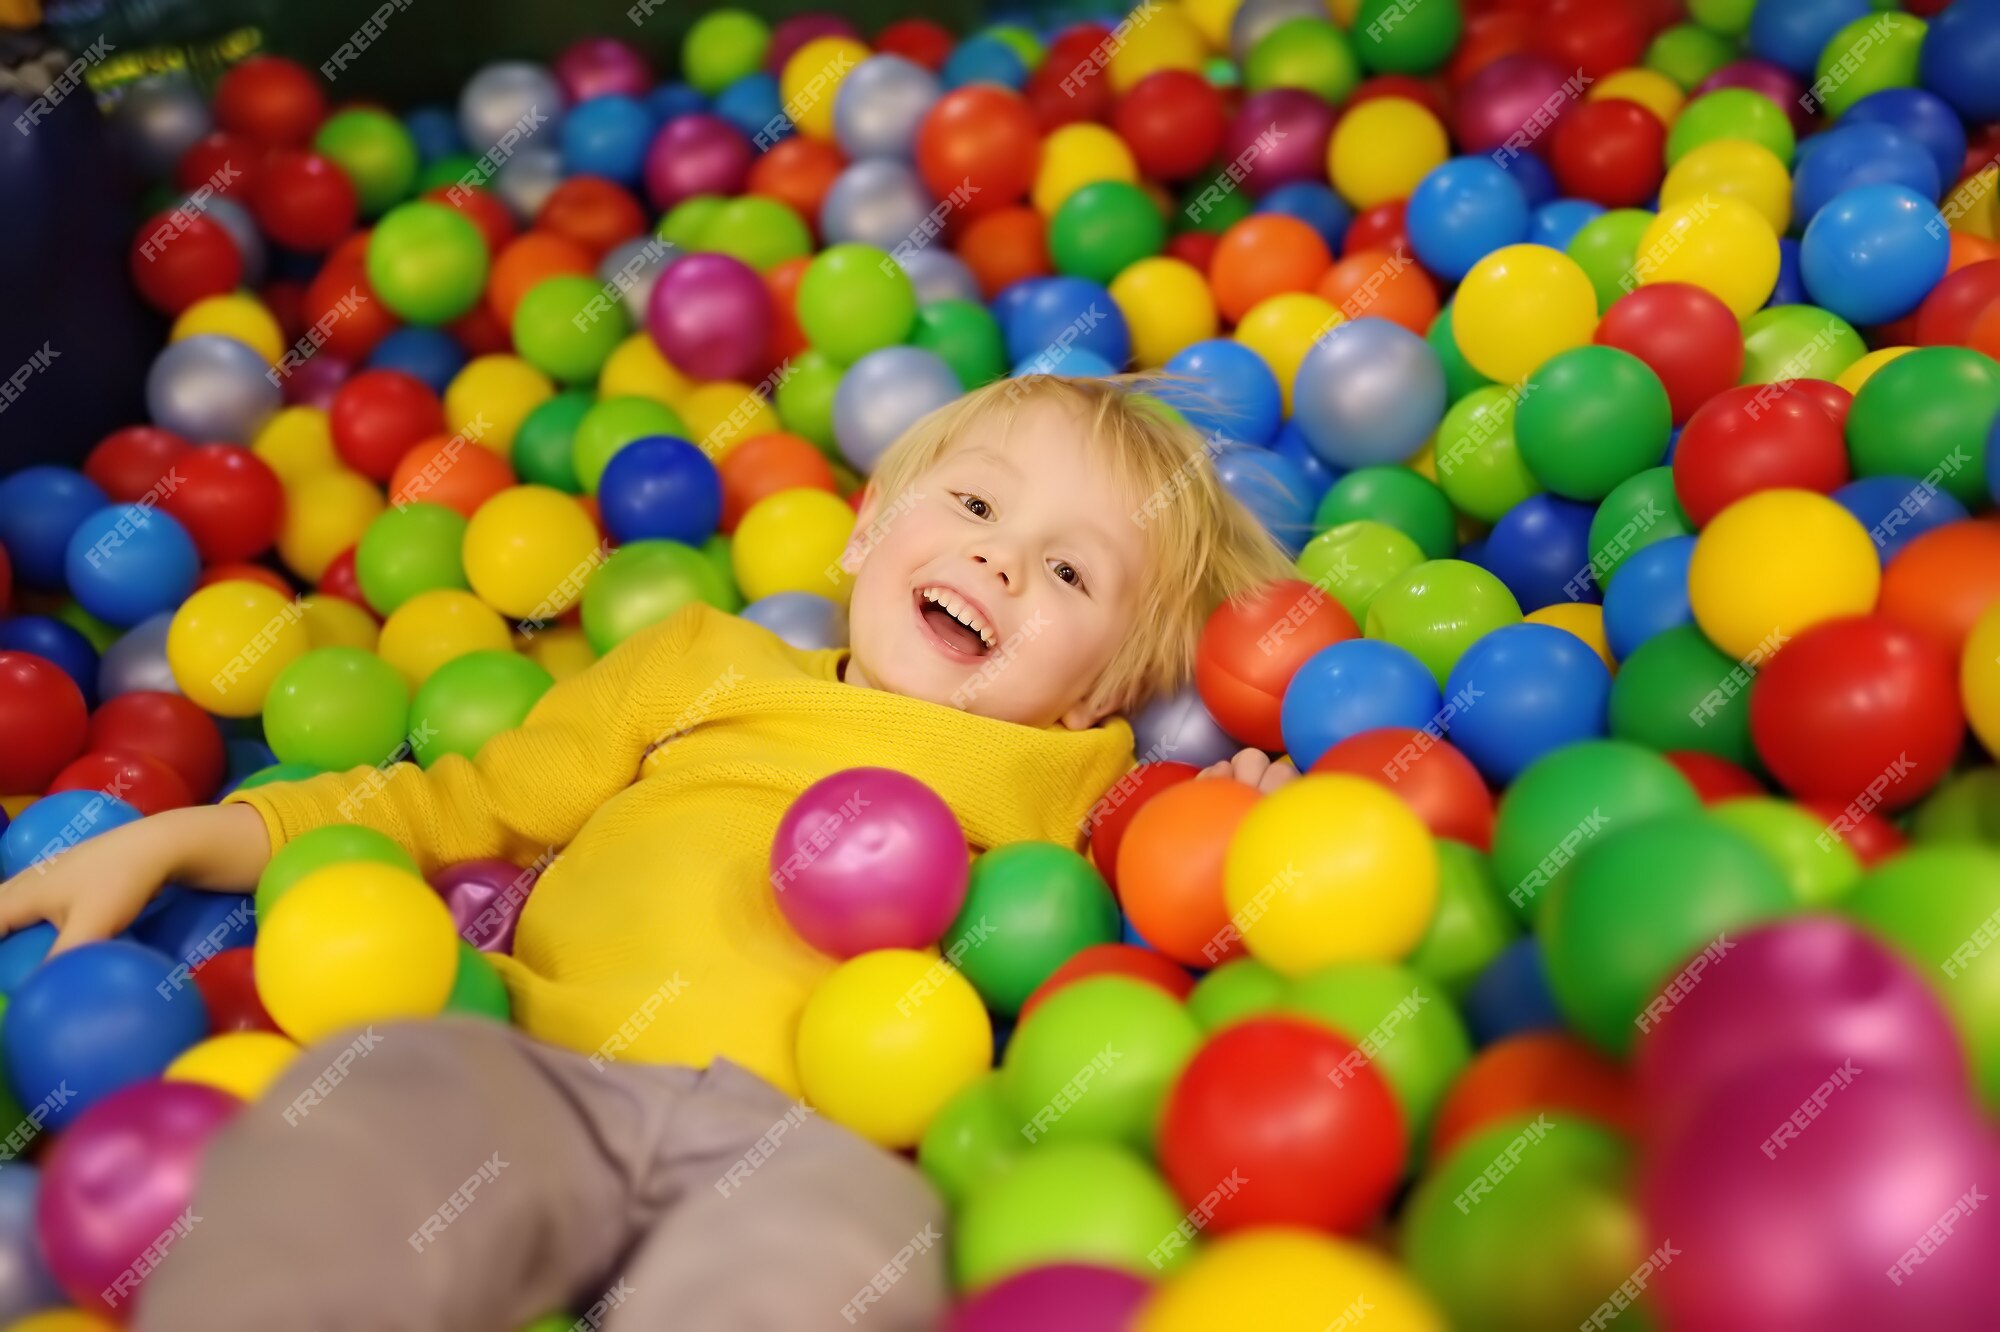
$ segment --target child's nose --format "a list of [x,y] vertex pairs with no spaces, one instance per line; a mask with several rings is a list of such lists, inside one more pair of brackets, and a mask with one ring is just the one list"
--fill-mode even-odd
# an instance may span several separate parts
[[986,566],[999,580],[1003,587],[1011,587],[1011,577],[1004,566],[985,555],[975,553],[972,558],[975,564]]

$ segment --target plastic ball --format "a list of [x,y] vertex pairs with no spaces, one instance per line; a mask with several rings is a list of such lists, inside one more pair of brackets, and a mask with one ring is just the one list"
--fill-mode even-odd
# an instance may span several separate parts
[[247,582],[224,582],[194,592],[174,615],[165,644],[167,661],[180,692],[207,711],[226,717],[249,717],[259,713],[278,675],[310,649],[309,637],[301,617],[287,599],[265,587]]
[[1433,1121],[1430,1146],[1433,1160],[1443,1162],[1470,1136],[1545,1109],[1628,1136],[1637,1128],[1641,1109],[1627,1070],[1567,1034],[1529,1033],[1500,1039],[1479,1052],[1452,1086]]
[[1123,1327],[1147,1298],[1150,1286],[1138,1276],[1110,1268],[1080,1263],[1060,1263],[1029,1268],[995,1284],[953,1308],[944,1332],[1005,1332],[1027,1326],[1077,1329]]
[[1430,1297],[1395,1263],[1372,1247],[1296,1229],[1275,1227],[1222,1238],[1198,1253],[1158,1288],[1133,1325],[1137,1332],[1202,1332],[1240,1320],[1240,1326],[1276,1329],[1316,1329],[1324,1327],[1328,1316],[1379,1319],[1381,1332],[1440,1332],[1447,1324]]
[[1123,831],[1115,854],[1121,903],[1134,928],[1153,947],[1186,966],[1212,966],[1242,953],[1241,933],[1229,917],[1223,886],[1223,865],[1230,840],[1256,801],[1256,793],[1236,782],[1184,782],[1151,795]]
[[822,490],[804,488],[775,492],[752,505],[738,525],[731,544],[731,564],[738,585],[747,599],[758,600],[779,592],[806,591],[829,595],[844,606],[852,585],[852,578],[840,569],[838,561],[852,531],[856,514],[845,502]]
[[1744,368],[1742,330],[1728,307],[1712,294],[1694,285],[1671,283],[1641,287],[1619,298],[1606,312],[1593,337],[1598,344],[1623,350],[1642,361],[1660,380],[1668,394],[1673,422],[1685,422],[1715,395],[1736,385]]
[[412,755],[426,769],[450,752],[471,760],[490,737],[519,726],[537,701],[554,683],[549,673],[534,662],[516,654],[486,650],[459,655],[432,672],[412,698],[410,714],[421,719],[421,727],[411,740]]
[[[1010,1017],[1064,961],[1088,946],[1116,941],[1119,910],[1100,877],[1080,855],[1050,843],[1022,842],[984,852],[973,862],[962,907],[939,943],[994,1013]],[[977,947],[968,941],[980,935]]]
[[1895,475],[1918,476],[1974,509],[1988,501],[1979,462],[1986,457],[1987,433],[1995,413],[2000,411],[2000,368],[1988,357],[1961,347],[1924,347],[1896,358],[1868,379],[1856,394],[1845,431],[1856,476]]
[[195,799],[206,799],[221,782],[225,761],[222,739],[213,720],[187,699],[165,692],[127,692],[107,700],[90,717],[86,746],[95,751],[124,751],[159,759],[179,776]]
[[1747,318],[1769,299],[1779,276],[1779,249],[1776,235],[1767,219],[1748,203],[1725,194],[1718,197],[1706,195],[1674,204],[1665,204],[1639,237],[1636,253],[1641,263],[1632,270],[1641,286],[1672,282],[1697,286],[1720,298],[1739,319]]
[[697,546],[717,529],[723,505],[723,486],[714,464],[694,445],[673,436],[652,436],[620,449],[606,466],[600,486],[600,504],[606,528],[618,542],[663,538]]
[[1521,616],[1519,605],[1504,584],[1488,571],[1461,560],[1427,560],[1386,583],[1370,601],[1363,627],[1367,637],[1392,644],[1414,656],[1442,687],[1457,661],[1480,637],[1502,626],[1517,623]]
[[246,1102],[255,1101],[301,1052],[296,1044],[281,1035],[260,1031],[244,1031],[215,1035],[188,1049],[171,1063],[162,1075],[165,1081],[212,1087]]
[[1416,333],[1383,319],[1364,318],[1342,323],[1314,343],[1301,362],[1294,391],[1294,412],[1315,452],[1334,466],[1355,467],[1406,460],[1437,428],[1446,408],[1446,385],[1434,353]]
[[1583,346],[1559,353],[1538,367],[1524,388],[1514,427],[1521,457],[1536,479],[1559,495],[1578,500],[1601,500],[1626,479],[1658,463],[1664,455],[1671,424],[1671,402],[1657,375],[1641,359],[1611,346]]
[[454,208],[420,200],[399,206],[384,216],[371,232],[367,252],[368,281],[387,307],[401,318],[420,325],[439,325],[455,320],[475,306],[486,284],[488,265],[486,246],[476,227]]
[[954,371],[939,355],[916,347],[894,346],[867,353],[843,375],[834,403],[834,433],[844,459],[860,474],[871,473],[887,450],[921,419],[959,397],[963,389]]
[[1184,392],[1170,383],[1160,395],[1177,407],[1195,429],[1250,443],[1266,443],[1277,431],[1281,417],[1280,385],[1256,350],[1229,339],[1210,339],[1185,348],[1165,363],[1166,372],[1192,381]]
[[1797,490],[1766,490],[1739,501],[1717,515],[1699,537],[1689,572],[1689,594],[1696,621],[1706,636],[1725,651],[1744,658],[1761,648],[1766,654],[1818,622],[1873,610],[1882,572],[1867,534],[1846,510],[1824,496]]
[[1274,751],[1283,747],[1280,714],[1286,685],[1305,658],[1335,642],[1358,636],[1358,626],[1338,603],[1300,580],[1286,579],[1264,588],[1256,598],[1221,607],[1210,617],[1197,648],[1196,683],[1207,709],[1231,734],[1248,744]]
[[204,333],[169,344],[154,361],[146,380],[147,412],[159,426],[191,439],[247,444],[280,405],[280,390],[266,375],[269,366],[258,353],[233,338]]
[[1466,274],[1454,302],[1453,331],[1458,345],[1474,368],[1498,381],[1518,382],[1557,353],[1587,344],[1596,323],[1596,300],[1585,272],[1575,261],[1540,246],[1509,246],[1486,255]]
[[256,885],[255,906],[258,916],[266,918],[293,886],[315,872],[328,867],[366,861],[400,868],[413,875],[418,871],[414,860],[399,844],[384,834],[357,824],[333,824],[306,831],[286,842],[272,855]]
[[954,1274],[962,1289],[976,1292],[1017,1273],[1055,1262],[1092,1263],[1150,1278],[1179,1266],[1187,1249],[1174,1252],[1158,1267],[1147,1258],[1182,1219],[1183,1209],[1165,1183],[1137,1156],[1107,1142],[1054,1142],[1032,1152],[972,1192],[959,1216],[959,1239],[954,1248]]
[[[1079,981],[1050,995],[1016,1031],[1003,1057],[1001,1091],[1030,1142],[1040,1146],[1095,1140],[1116,1142],[1135,1150],[1151,1151],[1166,1094],[1200,1041],[1195,1026],[1179,1003],[1155,987],[1123,976],[1100,976]],[[1086,1097],[1062,1097],[1063,1088],[1087,1067],[1091,1093]],[[1119,1055],[1112,1060],[1101,1056],[1107,1042]]]
[[1588,644],[1552,626],[1517,624],[1497,629],[1482,637],[1460,657],[1445,685],[1449,699],[1471,699],[1452,723],[1452,738],[1491,783],[1507,784],[1538,759],[1563,746],[1605,735],[1611,674]]
[[401,750],[409,717],[408,690],[393,667],[371,653],[359,649],[334,647],[310,650],[278,674],[264,703],[264,730],[272,749],[281,761],[305,763],[324,771],[341,771],[358,766],[382,763]]
[[106,791],[93,789],[66,789],[17,805],[17,811],[0,835],[0,874],[11,877],[45,861],[71,847],[114,828],[137,821],[142,815],[135,805]]
[[1928,198],[1901,184],[1868,184],[1849,189],[1836,196],[1812,218],[1801,241],[1801,266],[1806,288],[1816,303],[1854,323],[1881,324],[1912,312],[1947,273],[1950,239],[1936,207]]
[[600,541],[588,514],[570,497],[546,487],[520,486],[493,497],[475,515],[466,529],[463,546],[464,570],[474,592],[497,611],[516,618],[553,619],[575,603]]
[[1411,249],[1428,270],[1446,279],[1463,279],[1483,260],[1522,241],[1528,232],[1529,206],[1517,184],[1502,166],[1484,158],[1462,157],[1451,160],[1429,172],[1409,195],[1408,222]]

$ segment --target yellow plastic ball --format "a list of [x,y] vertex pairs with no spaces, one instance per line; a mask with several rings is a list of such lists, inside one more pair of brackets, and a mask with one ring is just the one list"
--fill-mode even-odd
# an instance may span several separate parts
[[337,467],[311,473],[285,485],[285,513],[276,548],[285,565],[307,583],[317,583],[331,562],[354,545],[386,506],[381,490],[361,473]]
[[203,709],[223,717],[242,718],[258,715],[278,674],[313,647],[304,616],[297,604],[264,584],[245,580],[225,580],[196,591],[179,607],[169,625],[165,655],[179,691]]
[[1030,198],[1034,208],[1046,217],[1052,215],[1068,197],[1083,186],[1103,181],[1136,182],[1138,178],[1137,162],[1123,139],[1106,127],[1092,123],[1078,123],[1061,126],[1045,139]]
[[1672,282],[1688,283],[1703,288],[1723,301],[1739,319],[1747,318],[1764,304],[1776,286],[1781,261],[1777,234],[1761,212],[1743,200],[1723,195],[1699,197],[1664,206],[1642,234],[1632,270],[1641,286]]
[[1114,278],[1107,289],[1131,331],[1134,360],[1142,368],[1157,369],[1188,345],[1216,336],[1218,319],[1212,291],[1202,273],[1184,261],[1168,257],[1148,257],[1131,264]]
[[1425,440],[1416,454],[1412,455],[1404,465],[1433,484],[1438,484],[1438,476],[1436,454],[1436,439],[1434,435]]
[[1602,607],[1598,604],[1565,601],[1544,606],[1524,616],[1524,622],[1548,625],[1570,633],[1588,645],[1615,675],[1617,663],[1611,651],[1604,628]]
[[1209,48],[1214,51],[1224,52],[1228,50],[1231,23],[1244,0],[1182,0],[1181,9]]
[[378,862],[357,861],[327,866],[299,878],[260,924],[252,959],[257,992],[271,1018],[292,1038],[305,1045],[347,1028],[406,1018],[431,1017],[441,1011],[453,987],[458,964],[458,938],[450,913],[437,893],[410,871]]
[[1286,976],[1296,976],[1336,962],[1399,960],[1416,946],[1431,921],[1437,894],[1437,856],[1431,835],[1405,802],[1383,786],[1349,775],[1313,774],[1298,779],[1261,800],[1238,827],[1225,854],[1224,887],[1231,918],[1251,954]]
[[253,349],[268,363],[275,364],[284,352],[286,343],[279,324],[262,302],[245,293],[236,292],[211,296],[197,301],[180,314],[170,328],[169,343],[197,335],[214,334],[229,337]]
[[46,1310],[28,1315],[7,1325],[3,1332],[118,1332],[117,1325],[105,1319],[71,1308]]
[[1585,94],[1586,100],[1622,99],[1637,103],[1652,113],[1670,128],[1685,104],[1686,96],[1680,86],[1667,76],[1651,69],[1634,67],[1613,72],[1599,79]]
[[600,535],[588,514],[574,497],[545,486],[516,486],[492,496],[475,513],[467,526],[462,548],[465,571],[473,592],[505,616],[537,620],[556,619],[579,599],[586,578],[603,560]]
[[1117,26],[1124,28],[1124,39],[1111,54],[1105,71],[1114,92],[1125,93],[1149,74],[1166,68],[1200,72],[1209,52],[1201,31],[1178,5],[1158,4],[1137,9]]
[[533,631],[531,635],[522,635],[516,648],[543,668],[557,681],[576,675],[594,663],[599,657],[580,626],[558,625]]
[[1268,297],[1248,310],[1233,332],[1234,339],[1260,356],[1278,380],[1284,414],[1291,414],[1293,386],[1299,367],[1315,342],[1344,319],[1334,304],[1314,294],[1290,292]]
[[1989,165],[1947,192],[1941,210],[1952,230],[1990,240],[2000,239],[2000,169]]
[[501,616],[477,596],[460,589],[436,589],[415,595],[396,609],[381,626],[375,652],[401,675],[413,693],[440,666],[472,651],[511,650],[508,626]]
[[1868,613],[1875,607],[1882,577],[1876,548],[1860,522],[1844,507],[1824,495],[1803,490],[1775,489],[1754,493],[1719,512],[1696,539],[1688,574],[1689,599],[1697,626],[1720,650],[1738,659],[1766,658],[1799,634],[1826,620]]
[[1850,364],[1836,376],[1835,383],[1850,394],[1858,394],[1864,384],[1877,372],[1887,364],[1915,350],[1914,346],[1895,346],[1870,351]]
[[784,110],[804,136],[828,142],[834,139],[834,110],[837,93],[853,69],[872,54],[869,48],[859,41],[843,37],[821,37],[803,44],[785,64],[779,78],[779,92]]
[[1411,99],[1381,96],[1364,102],[1348,111],[1337,124],[1328,147],[1328,168],[1334,189],[1357,209],[1366,209],[1393,200],[1407,198],[1424,176],[1449,158],[1449,146],[1446,128],[1427,108]]
[[1785,165],[1769,148],[1749,140],[1713,140],[1688,152],[1668,171],[1660,189],[1661,206],[1689,203],[1708,195],[1738,199],[1754,208],[1778,235],[1790,225],[1792,206],[1792,179]]
[[379,626],[372,614],[362,607],[342,597],[314,593],[300,597],[299,604],[313,648],[341,646],[373,651],[378,641]]
[[238,1031],[213,1036],[189,1048],[168,1065],[162,1076],[165,1080],[194,1083],[215,1087],[247,1102],[257,1100],[298,1055],[301,1047],[282,1035],[261,1031]]
[[1583,268],[1565,254],[1543,246],[1523,244],[1504,247],[1480,259],[1466,275],[1454,300],[1452,329],[1460,351],[1476,370],[1498,383],[1519,383],[1554,354],[1590,343],[1598,320],[1595,290]]
[[1352,1327],[1358,1332],[1445,1332],[1446,1321],[1424,1292],[1401,1267],[1373,1247],[1307,1230],[1272,1227],[1246,1231],[1214,1239],[1160,1286],[1138,1314],[1134,1332],[1215,1332],[1219,1329],[1255,1329],[1259,1332],[1325,1332]]
[[270,418],[260,430],[250,445],[252,453],[266,463],[286,487],[315,472],[343,466],[333,446],[328,415],[322,408],[294,406],[283,409]]
[[987,1073],[992,1064],[993,1042],[990,1020],[978,994],[960,972],[932,954],[889,948],[866,953],[845,962],[822,981],[800,1014],[797,1041],[798,1068],[806,1099],[824,1115],[873,1142],[892,1149],[914,1147],[945,1102]]
[[43,797],[38,793],[24,793],[15,795],[0,796],[0,811],[4,811],[10,820],[18,817],[27,807]]
[[754,601],[779,592],[798,591],[813,592],[845,604],[852,590],[852,578],[839,567],[839,558],[854,527],[855,513],[846,502],[820,489],[798,488],[777,492],[752,504],[739,523],[730,546],[732,572],[746,601]]
[[684,398],[694,386],[693,382],[668,362],[648,333],[640,332],[630,336],[613,351],[600,372],[597,388],[600,400],[616,397],[644,397],[678,410]]
[[548,376],[512,354],[490,354],[473,359],[448,383],[443,400],[447,429],[505,457],[509,455],[519,425],[539,405],[555,395],[555,386]]
[[2000,758],[2000,603],[1986,610],[1975,624],[1963,650],[1961,669],[1961,688],[1963,703],[1973,731],[1990,755]]
[[772,404],[752,386],[734,381],[712,381],[690,388],[676,405],[691,439],[713,460],[719,461],[741,441],[784,429]]

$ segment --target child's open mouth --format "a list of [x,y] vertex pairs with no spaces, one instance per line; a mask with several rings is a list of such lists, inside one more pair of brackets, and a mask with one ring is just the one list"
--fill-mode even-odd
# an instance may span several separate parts
[[953,655],[967,659],[982,658],[991,651],[998,639],[988,621],[973,602],[948,587],[933,585],[917,589],[914,596],[919,620],[935,642]]

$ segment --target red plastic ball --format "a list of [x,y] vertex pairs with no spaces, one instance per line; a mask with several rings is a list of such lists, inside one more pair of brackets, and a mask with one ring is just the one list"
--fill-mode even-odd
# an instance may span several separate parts
[[508,208],[490,191],[483,189],[461,189],[451,186],[438,186],[421,196],[426,201],[440,204],[458,211],[478,228],[487,244],[489,255],[496,256],[519,234],[520,229]]
[[151,756],[164,762],[180,776],[194,800],[207,800],[220,786],[227,768],[226,748],[220,731],[208,714],[182,695],[156,691],[133,691],[106,700],[89,720],[86,743],[90,749],[122,751]]
[[1253,1018],[1221,1030],[1194,1055],[1168,1094],[1159,1134],[1160,1167],[1184,1203],[1209,1211],[1207,1230],[1215,1235],[1260,1225],[1298,1226],[1341,1233],[1359,1233],[1382,1213],[1402,1176],[1409,1136],[1382,1074],[1349,1041],[1328,1029],[1292,1018]]
[[1568,1034],[1552,1032],[1529,1032],[1505,1038],[1481,1050],[1455,1081],[1439,1107],[1432,1126],[1428,1150],[1431,1161],[1442,1161],[1458,1143],[1501,1120],[1550,1112],[1591,1120],[1629,1138],[1638,1122],[1638,1106],[1630,1079],[1618,1064]]
[[1310,768],[1311,773],[1343,773],[1368,779],[1396,794],[1435,836],[1454,839],[1482,851],[1490,850],[1496,817],[1494,797],[1470,760],[1448,742],[1420,729],[1392,727],[1365,731],[1341,741],[1325,752]]
[[1858,858],[1865,870],[1906,849],[1909,840],[1887,819],[1874,811],[1862,812],[1849,809],[1844,802],[1829,798],[1808,798],[1798,802],[1800,806],[1824,821]]
[[1966,719],[1960,702],[1956,660],[1919,633],[1879,614],[1826,621],[1798,634],[1761,668],[1751,689],[1749,711],[1752,741],[1764,764],[1789,792],[1800,798],[1829,798],[1862,810],[1903,808],[1919,800],[1948,772],[1964,738]]
[[311,355],[329,355],[354,365],[363,362],[378,342],[400,325],[367,281],[363,257],[368,233],[361,233],[335,248],[307,288],[300,315],[307,328],[324,337]]
[[1676,495],[1691,521],[1702,527],[1731,503],[1763,490],[1790,488],[1829,494],[1850,480],[1850,471],[1842,431],[1809,396],[1772,385],[1743,385],[1718,394],[1690,417],[1679,438],[1672,467]]
[[916,139],[916,160],[921,178],[934,197],[944,198],[969,180],[977,190],[958,211],[969,217],[996,211],[1023,199],[1032,185],[1040,158],[1041,134],[1026,101],[1009,90],[986,84],[975,84],[948,92],[924,115]]
[[1023,1003],[1017,1021],[1025,1022],[1037,1006],[1058,990],[1086,978],[1108,975],[1122,976],[1157,986],[1179,1002],[1193,990],[1194,978],[1185,970],[1156,951],[1125,943],[1105,943],[1086,947],[1066,960],[1039,985]]
[[178,188],[191,194],[206,187],[216,194],[242,201],[252,196],[261,177],[267,148],[245,136],[217,130],[201,138],[183,154],[175,169],[175,182]]
[[359,195],[349,176],[328,158],[298,148],[274,151],[264,166],[252,198],[252,212],[260,228],[276,243],[288,249],[312,253],[323,252],[338,244],[354,230],[359,213]]
[[51,778],[83,751],[89,721],[83,695],[71,677],[53,663],[36,654],[0,650],[0,794],[15,795],[41,793]]
[[1187,70],[1169,69],[1154,72],[1137,82],[1112,108],[1111,126],[1130,148],[1142,173],[1153,180],[1182,181],[1209,166],[1220,148],[1227,124],[1227,111],[1221,92],[1199,74]]
[[1973,324],[1982,311],[2000,298],[2000,260],[1989,259],[1973,263],[1948,274],[1924,299],[1916,311],[1916,342],[1921,345],[1965,345]]
[[1338,601],[1303,580],[1282,578],[1242,601],[1225,603],[1212,613],[1198,641],[1195,680],[1203,703],[1224,730],[1244,744],[1275,751],[1285,748],[1279,717],[1286,688],[1304,661],[1323,648],[1359,636],[1358,625]]
[[210,1035],[250,1031],[283,1033],[264,1008],[256,989],[254,975],[254,948],[246,946],[221,951],[192,966],[191,974],[209,1017]]
[[220,443],[197,447],[176,465],[180,482],[160,500],[160,507],[186,529],[204,563],[248,560],[268,550],[277,539],[286,512],[283,485],[268,464],[247,449]]
[[114,503],[133,503],[154,489],[193,450],[190,442],[177,434],[154,426],[135,425],[122,428],[105,437],[86,457],[82,469],[85,475],[99,486]]
[[1434,81],[1403,74],[1388,73],[1375,75],[1363,81],[1348,98],[1344,110],[1350,110],[1361,103],[1378,98],[1394,98],[1416,102],[1442,121],[1448,123],[1449,111],[1447,100]]
[[289,600],[296,596],[296,591],[281,575],[266,567],[251,563],[231,562],[209,565],[203,568],[197,578],[196,589],[227,581],[250,581],[269,588]]
[[322,594],[347,600],[368,610],[373,614],[361,589],[355,564],[355,549],[351,547],[337,555],[323,572],[315,590]]
[[214,114],[221,127],[271,146],[298,146],[308,142],[327,115],[327,103],[318,81],[305,66],[278,56],[254,56],[234,66],[218,81],[214,96]]
[[1051,264],[1046,242],[1047,222],[1033,209],[1024,205],[994,210],[971,220],[962,233],[957,246],[958,255],[975,276],[985,297],[989,300],[1016,281],[1050,274]]
[[1551,0],[1539,7],[1532,48],[1567,71],[1575,68],[1592,80],[1640,63],[1651,35],[1648,17],[1635,6],[1595,0]]
[[1342,255],[1349,256],[1363,250],[1382,250],[1392,253],[1409,251],[1406,217],[1407,200],[1398,199],[1389,201],[1366,210],[1357,215],[1342,238]]
[[1667,129],[1657,116],[1635,102],[1612,98],[1582,103],[1559,121],[1553,131],[1549,157],[1553,174],[1564,195],[1588,200],[1609,208],[1628,208],[1644,203],[1656,193],[1663,177]]
[[386,481],[407,451],[430,436],[447,433],[442,407],[436,394],[422,381],[398,370],[367,370],[350,378],[336,393],[328,416],[334,447],[347,464],[375,481]]
[[1664,283],[1639,288],[1617,299],[1605,312],[1593,338],[1596,343],[1629,352],[1653,370],[1667,390],[1674,422],[1683,423],[1713,397],[1739,383],[1745,358],[1740,326],[1730,309],[1712,293],[1690,284]]
[[1792,392],[1803,394],[1815,402],[1844,433],[1846,419],[1853,402],[1853,394],[1831,381],[1816,379],[1797,379],[1791,384]]
[[1040,132],[1047,134],[1068,124],[1101,123],[1109,117],[1114,103],[1114,95],[1108,82],[1094,65],[1082,65],[1084,77],[1079,81],[1071,64],[1058,65],[1046,60],[1029,77],[1022,89],[1022,96]]
[[1924,532],[1910,541],[1893,557],[1884,572],[1878,609],[1883,614],[1927,637],[1954,662],[1958,661],[1978,619],[2000,601],[2000,521],[1986,518],[1949,523]]
[[144,301],[163,314],[176,315],[205,297],[234,291],[243,276],[243,260],[230,234],[211,217],[196,211],[175,209],[153,215],[135,233],[130,256],[130,273]]
[[647,216],[631,193],[610,180],[586,175],[567,178],[551,192],[534,218],[534,229],[561,235],[582,246],[598,259],[615,247],[646,232]]
[[1218,233],[1211,231],[1187,231],[1171,237],[1164,248],[1164,254],[1186,263],[1207,277],[1220,237]]
[[941,70],[956,41],[949,31],[936,23],[920,18],[908,18],[889,23],[877,35],[872,48],[878,53],[898,55],[934,72]]
[[174,769],[157,757],[130,751],[89,751],[64,767],[50,782],[48,791],[85,790],[107,792],[148,816],[195,803],[186,783]]
[[1703,751],[1680,750],[1666,752],[1663,756],[1677,768],[1688,781],[1705,807],[1733,799],[1768,795],[1764,786],[1753,774],[1727,759]]
[[836,145],[796,134],[774,145],[754,161],[747,178],[746,192],[776,199],[790,206],[817,235],[817,221],[824,199],[848,163]]
[[1093,805],[1088,816],[1091,861],[1115,892],[1117,888],[1117,854],[1129,824],[1142,806],[1161,791],[1196,777],[1199,771],[1193,765],[1171,761],[1142,763],[1124,776]]

